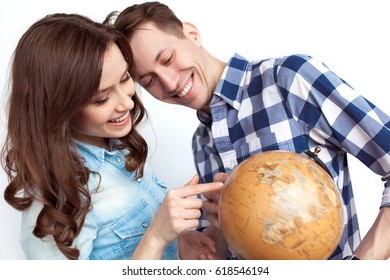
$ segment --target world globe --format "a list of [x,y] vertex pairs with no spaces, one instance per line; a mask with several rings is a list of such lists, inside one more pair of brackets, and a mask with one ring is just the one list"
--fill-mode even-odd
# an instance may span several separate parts
[[229,246],[240,259],[255,260],[255,259],[272,260],[294,259],[299,260],[327,259],[333,253],[342,235],[344,220],[340,194],[332,179],[324,169],[312,159],[292,152],[282,151],[269,151],[252,156],[239,164],[227,178],[219,200],[219,219],[222,232]]

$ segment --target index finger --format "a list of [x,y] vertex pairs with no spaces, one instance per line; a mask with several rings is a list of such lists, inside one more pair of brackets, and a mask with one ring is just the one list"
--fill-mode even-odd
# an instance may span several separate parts
[[177,194],[181,197],[187,197],[201,194],[207,192],[217,191],[221,190],[223,186],[223,182],[214,182],[210,183],[201,184],[193,185],[188,185],[177,189]]

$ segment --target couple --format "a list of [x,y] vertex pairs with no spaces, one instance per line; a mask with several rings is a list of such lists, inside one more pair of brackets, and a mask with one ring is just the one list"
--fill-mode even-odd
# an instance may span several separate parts
[[[227,175],[236,165],[257,152],[279,149],[298,153],[321,146],[321,158],[330,172],[342,196],[347,217],[342,238],[331,259],[353,258],[372,259],[387,259],[390,255],[390,240],[386,230],[390,228],[390,191],[389,187],[390,161],[390,117],[353,91],[351,87],[322,64],[309,56],[297,55],[251,62],[236,54],[228,63],[218,60],[203,48],[199,33],[195,26],[182,22],[163,4],[151,2],[127,8],[112,20],[114,29],[75,15],[54,15],[40,20],[25,33],[18,45],[14,57],[7,141],[3,151],[6,157],[6,169],[11,181],[5,192],[6,201],[23,212],[22,242],[27,258],[110,259],[176,259],[208,259],[233,257],[218,227],[217,210],[218,192]],[[200,123],[193,137],[194,157],[201,184],[195,176],[186,186],[168,191],[145,165],[148,146],[136,130],[146,113],[136,93],[133,79],[159,100],[187,106],[196,110]],[[357,157],[385,181],[385,188],[378,218],[361,243],[346,159],[347,152]],[[186,198],[203,193],[205,199]],[[201,206],[204,215],[198,226]],[[190,230],[197,225],[202,231]]]

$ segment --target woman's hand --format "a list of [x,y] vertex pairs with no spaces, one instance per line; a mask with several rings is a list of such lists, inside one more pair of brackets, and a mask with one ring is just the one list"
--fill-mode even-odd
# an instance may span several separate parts
[[199,222],[198,219],[201,215],[200,209],[202,206],[202,200],[196,196],[205,192],[210,193],[220,190],[224,184],[220,182],[216,182],[204,184],[198,184],[199,178],[196,174],[185,186],[169,190],[160,207],[156,213],[149,228],[145,234],[133,255],[133,259],[160,259],[164,250],[167,245],[178,237],[182,233],[197,226]]

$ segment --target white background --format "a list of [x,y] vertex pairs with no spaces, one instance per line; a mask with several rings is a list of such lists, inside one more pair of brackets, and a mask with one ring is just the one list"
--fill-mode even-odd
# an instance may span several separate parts
[[[238,1],[216,0],[161,0],[172,8],[181,20],[194,23],[201,33],[204,46],[214,55],[225,61],[236,52],[251,60],[297,53],[308,54],[324,61],[334,72],[347,81],[357,90],[387,113],[390,113],[389,71],[390,61],[390,45],[388,37],[390,22],[386,1],[375,0],[367,1],[350,1],[330,0],[326,1],[292,0],[267,1],[263,0],[242,0]],[[156,174],[171,187],[183,186],[195,172],[191,151],[191,137],[197,123],[194,111],[185,107],[164,104],[153,99],[146,93],[141,94],[150,115],[149,125],[143,130],[150,146],[150,162]],[[102,21],[108,13],[114,10],[122,10],[129,5],[143,1],[117,0],[104,1],[94,0],[70,0],[64,1],[50,0],[15,0],[2,3],[0,18],[0,103],[1,107],[0,138],[2,145],[6,130],[4,109],[10,58],[19,38],[31,24],[47,14],[56,12],[77,13],[88,16],[97,21]],[[378,212],[383,186],[379,176],[374,174],[354,158],[350,158],[352,177],[362,234],[367,232]],[[25,259],[19,244],[19,230],[21,214],[4,202],[3,192],[8,180],[0,168],[0,259]]]

